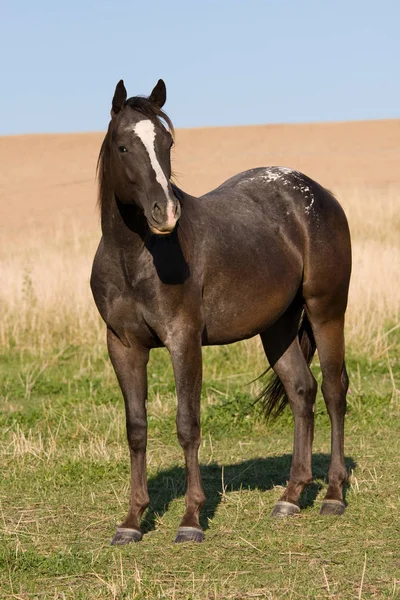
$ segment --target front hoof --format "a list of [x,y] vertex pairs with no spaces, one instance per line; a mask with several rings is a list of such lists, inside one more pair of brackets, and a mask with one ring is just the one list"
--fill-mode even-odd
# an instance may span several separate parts
[[297,505],[290,502],[279,500],[275,505],[270,515],[272,517],[283,517],[292,516],[300,513],[300,509]]
[[183,526],[178,528],[178,533],[174,543],[193,542],[201,543],[204,539],[204,535],[202,530],[194,527],[185,527]]
[[320,511],[320,514],[325,516],[330,515],[334,515],[338,516],[343,514],[345,511],[345,505],[342,501],[331,499],[323,500]]
[[119,527],[111,542],[111,545],[124,545],[128,544],[132,542],[139,542],[142,538],[142,534],[139,530],[122,527]]

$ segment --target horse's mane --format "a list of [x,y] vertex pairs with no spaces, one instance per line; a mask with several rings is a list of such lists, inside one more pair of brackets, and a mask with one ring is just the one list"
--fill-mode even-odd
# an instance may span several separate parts
[[[113,119],[109,123],[108,130],[101,147],[97,163],[97,174],[99,183],[98,204],[101,210],[103,203],[106,198],[108,187],[108,159],[111,148],[111,143],[113,135]],[[174,128],[170,119],[164,111],[155,104],[149,101],[149,99],[141,96],[137,96],[128,99],[125,103],[125,105],[142,114],[150,119],[158,119],[166,123],[172,136],[174,136]]]

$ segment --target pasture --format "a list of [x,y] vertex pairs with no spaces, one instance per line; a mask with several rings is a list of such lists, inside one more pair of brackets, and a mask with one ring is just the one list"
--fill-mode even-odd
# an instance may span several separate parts
[[[104,329],[91,298],[88,282],[91,263],[100,233],[95,206],[94,167],[102,136],[98,134],[67,136],[28,136],[0,139],[0,158],[4,167],[1,185],[0,299],[2,317],[0,327],[1,460],[0,503],[0,598],[115,599],[173,598],[178,600],[268,598],[400,598],[399,452],[400,372],[400,182],[398,175],[400,121],[379,122],[186,130],[178,131],[173,165],[180,187],[196,194],[207,191],[234,173],[258,165],[284,164],[303,171],[333,191],[348,214],[353,240],[354,265],[347,322],[347,363],[350,380],[345,448],[349,482],[346,492],[347,511],[341,518],[319,517],[318,510],[326,486],[330,441],[329,422],[320,393],[317,401],[313,465],[314,481],[302,498],[302,515],[291,519],[273,520],[268,516],[288,477],[293,437],[293,420],[288,410],[278,421],[266,424],[252,401],[261,382],[252,382],[266,367],[258,340],[204,350],[201,467],[207,500],[201,516],[206,538],[202,545],[172,545],[184,504],[183,455],[175,435],[175,390],[168,352],[153,350],[149,367],[149,421],[148,472],[151,503],[145,517],[143,542],[125,547],[109,547],[109,541],[126,512],[129,484],[129,467],[122,398],[106,352]],[[319,379],[318,356],[312,366]]]

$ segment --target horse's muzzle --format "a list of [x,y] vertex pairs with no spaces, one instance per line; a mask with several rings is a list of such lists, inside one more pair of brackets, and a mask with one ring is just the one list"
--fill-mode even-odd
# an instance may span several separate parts
[[167,235],[173,232],[181,215],[181,208],[180,204],[177,200],[175,203],[169,202],[163,211],[157,202],[154,203],[151,213],[151,219],[148,219],[149,228],[155,235]]

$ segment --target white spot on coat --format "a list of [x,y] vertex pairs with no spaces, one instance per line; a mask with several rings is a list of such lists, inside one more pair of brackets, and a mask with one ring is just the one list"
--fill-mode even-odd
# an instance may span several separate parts
[[300,172],[290,168],[277,166],[267,167],[255,175],[239,182],[245,184],[251,181],[258,180],[269,182],[279,181],[284,186],[290,186],[293,190],[301,192],[306,200],[310,200],[309,204],[305,206],[305,212],[308,216],[312,209],[315,201],[315,197],[313,192],[304,180],[304,176]]
[[311,212],[315,199],[313,195],[310,197],[312,198],[310,204],[305,207],[305,212],[307,215]]

